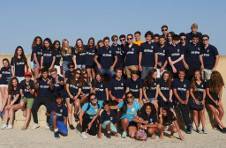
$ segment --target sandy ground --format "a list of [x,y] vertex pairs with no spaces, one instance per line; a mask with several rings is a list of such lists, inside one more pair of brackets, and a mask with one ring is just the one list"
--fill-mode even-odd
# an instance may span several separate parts
[[[41,148],[39,147],[46,148],[60,148],[65,147],[69,148],[73,147],[90,148],[111,148],[115,147],[120,148],[127,148],[125,147],[135,148],[139,147],[141,148],[152,147],[159,148],[157,147],[166,148],[181,148],[181,147],[185,148],[189,147],[190,148],[203,148],[201,147],[210,148],[226,148],[226,135],[219,132],[215,130],[211,129],[208,119],[207,118],[208,134],[206,135],[201,135],[194,132],[192,135],[185,135],[185,141],[181,141],[176,138],[171,138],[166,137],[162,140],[157,139],[155,140],[149,139],[145,142],[136,141],[129,138],[123,139],[118,137],[118,138],[114,137],[110,140],[105,138],[104,136],[102,140],[97,139],[97,137],[89,137],[89,139],[82,139],[77,131],[69,131],[69,137],[61,137],[58,141],[53,137],[53,133],[46,129],[42,128],[35,130],[29,129],[26,131],[21,131],[20,129],[22,121],[22,113],[18,113],[21,114],[17,116],[18,120],[15,124],[16,129],[10,130],[0,130],[0,148]],[[226,63],[226,57],[221,57],[217,70],[219,70],[223,76],[226,83],[226,71],[225,67]],[[226,108],[226,91],[224,91],[223,103]],[[41,119],[45,119],[44,116],[44,111],[42,108],[40,112]],[[10,60],[9,56],[4,56],[0,55],[0,62],[2,59],[2,57],[8,57]],[[223,120],[226,125],[226,116]]]
[[41,128],[36,130],[32,130],[30,129],[26,131],[22,131],[18,129],[0,131],[0,148],[40,148],[40,146],[43,148],[63,148],[61,147],[70,148],[78,147],[83,148],[128,148],[126,147],[134,148],[138,148],[136,147],[143,148],[149,147],[162,148],[182,148],[180,147],[187,148],[214,148],[225,148],[226,142],[226,135],[224,135],[215,130],[210,130],[207,135],[202,135],[195,133],[191,135],[186,135],[186,141],[179,141],[176,137],[170,138],[166,137],[165,136],[163,140],[157,139],[154,140],[149,138],[147,141],[143,142],[134,140],[129,138],[123,139],[119,137],[113,137],[110,139],[106,139],[104,136],[101,140],[96,137],[90,137],[87,139],[82,139],[77,131],[70,131],[69,136],[65,138],[66,137],[61,137],[59,140],[54,138],[52,133],[46,129]]

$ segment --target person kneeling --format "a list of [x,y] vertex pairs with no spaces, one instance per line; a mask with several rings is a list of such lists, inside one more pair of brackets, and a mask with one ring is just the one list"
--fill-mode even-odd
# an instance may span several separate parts
[[66,136],[68,135],[67,121],[67,118],[68,114],[66,106],[63,103],[63,99],[59,96],[56,97],[56,102],[53,106],[53,108],[51,112],[51,118],[54,134],[55,137],[58,138],[61,136],[59,135]]
[[110,109],[109,101],[105,101],[104,104],[104,110],[101,111],[99,116],[100,116],[99,128],[98,137],[99,138],[101,138],[102,134],[101,132],[103,128],[103,131],[104,129],[106,133],[105,134],[107,138],[111,138],[111,136],[112,134],[116,136],[118,136],[117,133],[117,129],[116,124],[118,121],[117,112],[114,112],[116,111]]
[[140,113],[139,114],[140,120],[143,121],[139,124],[138,125],[138,129],[139,129],[136,135],[136,137],[139,141],[139,131],[145,130],[143,131],[147,132],[150,135],[152,139],[154,139],[156,138],[156,134],[160,134],[159,135],[162,140],[163,136],[163,127],[162,125],[158,123],[157,113],[155,107],[152,103],[146,103],[142,108]]

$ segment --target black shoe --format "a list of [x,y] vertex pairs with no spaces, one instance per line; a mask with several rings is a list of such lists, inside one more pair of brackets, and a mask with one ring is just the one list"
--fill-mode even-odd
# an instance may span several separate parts
[[222,128],[218,125],[215,126],[216,130],[217,130],[221,132],[222,132]]
[[74,130],[75,128],[71,123],[69,126],[71,130]]
[[60,138],[59,132],[54,132],[54,137],[56,138]]
[[191,134],[192,133],[192,129],[193,128],[189,127],[184,131],[188,134]]
[[201,133],[199,129],[194,130],[198,133]]
[[74,118],[75,122],[78,122],[79,121],[79,117],[78,114],[74,114]]
[[221,131],[221,132],[226,134],[226,128],[222,128]]

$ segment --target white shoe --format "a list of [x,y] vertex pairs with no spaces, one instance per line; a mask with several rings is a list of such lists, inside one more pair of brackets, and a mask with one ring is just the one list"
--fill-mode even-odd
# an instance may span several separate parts
[[32,129],[36,129],[40,127],[40,125],[38,124],[34,124],[32,127]]
[[8,129],[12,129],[14,127],[10,124],[5,128]]
[[83,139],[87,139],[88,137],[84,131],[83,133],[82,131],[81,136]]
[[49,129],[50,129],[49,125],[47,123],[46,125],[45,123],[44,128]]
[[3,124],[1,128],[2,129],[6,129],[7,128],[7,124]]

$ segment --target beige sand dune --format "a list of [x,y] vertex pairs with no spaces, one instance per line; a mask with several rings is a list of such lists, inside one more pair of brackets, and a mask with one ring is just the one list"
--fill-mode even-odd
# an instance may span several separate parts
[[[201,148],[203,147],[208,148],[226,148],[226,135],[222,134],[215,130],[211,129],[210,123],[207,118],[208,131],[208,135],[202,135],[195,133],[191,135],[185,135],[185,141],[181,142],[181,141],[175,138],[170,139],[166,137],[162,140],[157,139],[157,140],[149,140],[145,142],[141,142],[130,139],[113,138],[109,140],[104,137],[104,140],[100,140],[95,137],[91,137],[87,140],[81,138],[77,131],[69,131],[69,136],[66,138],[63,137],[59,140],[55,140],[52,133],[42,127],[37,130],[28,129],[27,131],[21,131],[20,128],[22,123],[24,119],[20,110],[16,114],[15,126],[16,128],[12,130],[6,130],[0,131],[0,148],[15,148],[19,147],[24,148],[39,148],[40,146],[44,148],[60,148],[65,147],[69,148],[71,147],[98,148],[104,148],[108,147],[109,148],[113,147],[124,148],[128,147],[133,148],[142,147],[146,148],[147,147],[154,147],[159,148],[157,147],[176,148],[186,147]],[[221,56],[217,70],[220,71],[223,76],[226,82],[226,67],[225,69],[226,61],[226,57]],[[39,112],[41,124],[44,125],[45,117],[45,108],[42,106]],[[224,89],[223,103],[226,108],[226,93]],[[6,56],[0,55],[0,62],[3,57],[11,58],[11,56]],[[223,120],[226,125],[226,116]]]

